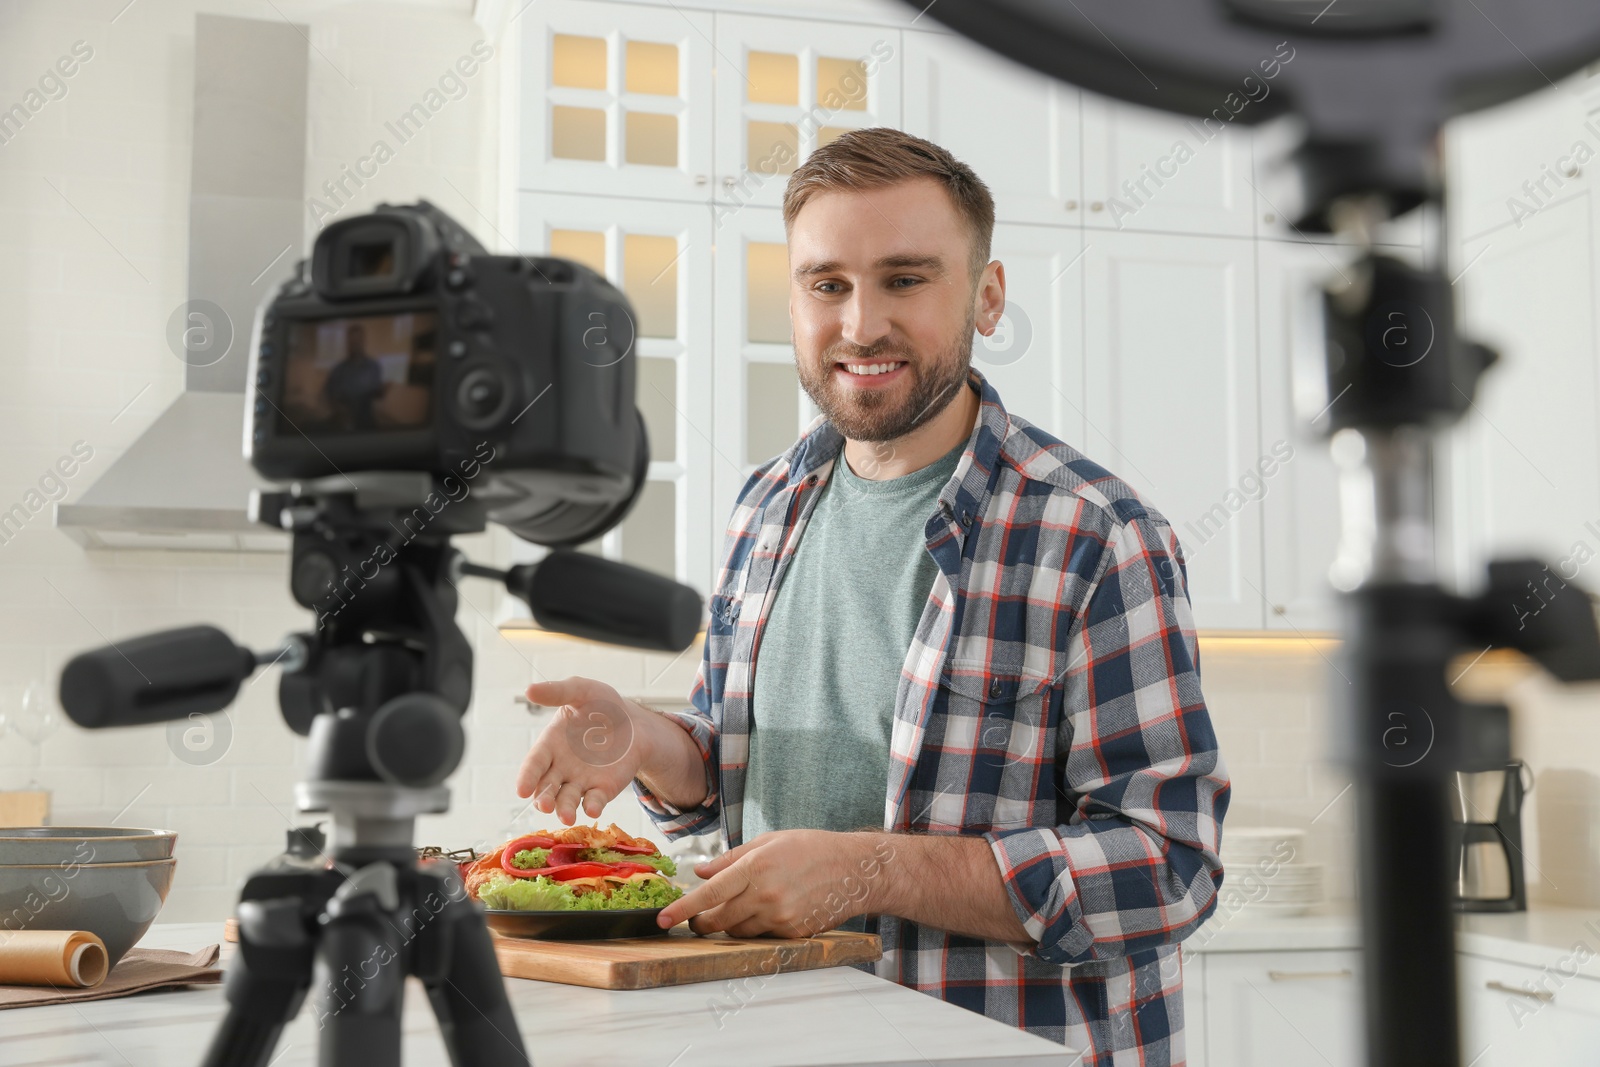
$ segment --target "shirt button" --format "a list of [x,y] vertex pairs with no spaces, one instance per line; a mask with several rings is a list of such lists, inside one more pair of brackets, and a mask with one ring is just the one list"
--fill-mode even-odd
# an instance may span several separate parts
[[961,517],[961,522],[963,526],[970,526],[972,521],[972,516],[970,510],[963,510]]
[[989,690],[989,695],[994,698],[999,698],[1003,691],[1003,685],[1001,681],[997,679],[992,681]]

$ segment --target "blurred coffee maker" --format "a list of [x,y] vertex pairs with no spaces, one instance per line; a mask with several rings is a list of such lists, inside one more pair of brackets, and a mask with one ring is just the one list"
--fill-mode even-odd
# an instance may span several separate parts
[[1472,912],[1513,912],[1526,910],[1526,891],[1521,823],[1523,800],[1532,783],[1524,783],[1525,764],[1514,760],[1502,768],[1483,772],[1457,772],[1452,797],[1453,815],[1458,824],[1459,858],[1455,902],[1457,910]]

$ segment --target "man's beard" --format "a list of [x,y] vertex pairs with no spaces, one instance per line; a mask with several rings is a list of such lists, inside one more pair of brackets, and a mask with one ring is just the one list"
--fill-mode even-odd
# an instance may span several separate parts
[[[938,415],[957,395],[969,376],[976,317],[975,309],[969,311],[963,330],[930,361],[919,362],[899,343],[889,340],[865,348],[845,343],[834,346],[822,354],[820,362],[797,360],[798,379],[810,398],[843,436],[856,441],[883,442],[904,437]],[[834,381],[834,369],[841,358],[875,361],[904,361],[912,385],[903,402],[897,403],[884,391],[847,389]]]

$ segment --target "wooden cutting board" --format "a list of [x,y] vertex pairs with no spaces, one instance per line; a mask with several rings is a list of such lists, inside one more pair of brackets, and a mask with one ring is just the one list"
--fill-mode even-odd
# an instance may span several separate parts
[[[616,990],[641,989],[873,962],[883,955],[878,936],[836,930],[805,939],[735,939],[724,935],[696,936],[681,926],[661,937],[578,942],[512,938],[491,932],[501,971],[505,976]],[[237,921],[229,918],[225,927],[225,940],[237,941]]]
[[723,935],[697,936],[680,927],[661,937],[580,942],[547,941],[492,935],[503,975],[606,989],[641,989],[873,962],[882,956],[879,938],[870,934],[834,931],[805,939],[735,939]]

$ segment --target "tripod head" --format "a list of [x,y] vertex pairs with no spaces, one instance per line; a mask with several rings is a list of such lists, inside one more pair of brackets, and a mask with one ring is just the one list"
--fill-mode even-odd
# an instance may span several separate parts
[[68,663],[61,676],[61,702],[75,723],[90,728],[151,723],[219,710],[233,701],[242,682],[260,666],[275,663],[282,668],[278,700],[289,728],[312,739],[307,781],[383,782],[419,790],[434,787],[456,769],[464,744],[459,720],[471,700],[473,651],[454,620],[461,576],[497,578],[551,629],[642,648],[681,651],[694,641],[700,620],[701,600],[691,589],[634,567],[571,551],[556,550],[542,561],[502,571],[468,562],[449,542],[453,535],[482,531],[494,501],[433,475],[396,472],[341,475],[252,496],[251,517],[292,532],[289,585],[296,602],[318,613],[316,630],[289,635],[278,649],[251,653],[214,626],[195,626],[149,635],[81,654]]

